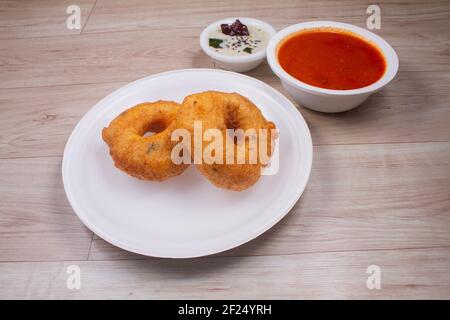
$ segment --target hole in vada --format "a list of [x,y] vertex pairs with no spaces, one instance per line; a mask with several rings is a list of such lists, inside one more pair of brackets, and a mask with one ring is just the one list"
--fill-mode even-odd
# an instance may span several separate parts
[[228,130],[229,137],[233,139],[234,144],[238,144],[241,140],[239,128],[239,123],[235,114],[235,112],[231,112],[234,110],[229,110],[229,115],[225,122],[226,127]]
[[142,135],[144,137],[148,137],[163,131],[167,128],[168,124],[163,121],[159,120],[156,120],[152,122],[148,124],[148,125],[145,129]]

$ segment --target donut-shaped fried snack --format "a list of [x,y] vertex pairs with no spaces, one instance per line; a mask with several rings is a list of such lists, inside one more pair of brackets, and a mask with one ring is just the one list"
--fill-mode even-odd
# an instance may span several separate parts
[[[195,138],[191,140],[190,144],[186,149],[191,151],[191,156],[199,171],[214,185],[221,188],[237,191],[245,190],[256,183],[261,175],[261,169],[269,163],[263,159],[262,155],[269,159],[272,153],[275,136],[274,130],[276,126],[271,122],[266,120],[259,109],[248,99],[236,93],[226,93],[210,91],[186,96],[177,114],[176,127],[188,130],[193,137],[201,131],[201,145],[195,144]],[[200,162],[198,156],[202,157]],[[221,140],[223,144],[217,142]]]
[[[171,158],[172,143],[171,140],[171,134],[180,105],[174,102],[164,101],[159,101],[152,103],[141,103],[123,112],[114,119],[109,126],[103,129],[102,134],[102,138],[106,142],[110,149],[110,154],[116,167],[132,176],[143,180],[162,181],[174,176],[181,174],[186,168],[187,164],[174,164]],[[146,136],[150,132],[155,134]]]

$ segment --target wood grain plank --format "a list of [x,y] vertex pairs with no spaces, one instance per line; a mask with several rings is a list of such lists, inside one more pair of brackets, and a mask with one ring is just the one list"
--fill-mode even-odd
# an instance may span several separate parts
[[101,84],[76,86],[63,86],[22,89],[14,89],[0,90],[0,158],[30,157],[43,156],[62,156],[64,147],[71,132],[84,114],[97,102],[105,96],[125,83],[113,83],[111,84]]
[[[337,114],[327,114],[316,112],[300,106],[299,109],[307,122],[315,145],[332,144],[381,143],[444,141],[449,141],[450,137],[450,96],[446,92],[450,78],[446,75],[435,77],[437,73],[418,73],[420,74],[400,73],[398,79],[381,91],[373,95],[359,107],[348,112]],[[282,87],[279,80],[272,76],[255,76],[259,79],[267,83],[282,92],[285,96],[289,97],[288,93]],[[295,104],[295,100],[289,99]]]
[[[312,174],[305,193],[289,214],[278,225],[250,243],[221,254],[235,256],[292,254],[297,253],[356,250],[373,250],[446,246],[450,246],[450,163],[450,143],[428,143],[420,144],[363,145],[343,146],[317,146],[315,150]],[[95,237],[91,247],[89,259],[94,260],[121,259],[140,259],[144,257],[123,251]]]
[[315,144],[337,144],[360,143],[399,142],[430,141],[449,141],[450,135],[449,125],[450,119],[449,96],[413,97],[394,98],[377,95],[370,98],[358,108],[345,113],[334,115],[319,113],[304,108],[300,109],[309,126]]
[[[198,35],[200,31],[191,29],[179,32],[175,35],[171,30],[162,31],[144,31],[124,32],[107,34],[80,35],[76,37],[53,37],[45,40],[34,39],[0,40],[0,62],[2,69],[0,76],[0,88],[28,87],[73,84],[129,81],[159,72],[182,68],[197,67],[212,67],[213,63],[201,50],[198,44]],[[167,41],[167,37],[171,37],[171,41]]]
[[0,3],[0,39],[29,38],[38,37],[67,36],[80,34],[82,29],[69,30],[66,26],[66,19],[70,16],[65,12],[68,6],[75,4],[80,7],[80,13],[81,27],[84,26],[96,0],[77,0],[76,2],[67,0],[16,1],[12,0],[2,0]]
[[92,233],[85,228],[72,210],[65,196],[62,184],[61,173],[61,158],[50,157],[44,158],[0,160],[0,175],[2,179],[0,186],[0,261],[26,261],[49,260],[78,260],[87,258],[92,237]]
[[[37,263],[0,263],[0,298],[5,299],[140,299],[313,299],[431,299],[450,299],[450,248],[426,249],[323,253],[267,257],[221,257],[184,260],[157,259],[145,260],[115,261],[45,262]],[[377,264],[381,269],[381,290],[370,290],[366,288],[367,266]],[[67,277],[66,268],[75,264],[81,268],[81,290],[69,290],[66,286]]]
[[[364,105],[350,112],[334,115],[318,113],[304,108],[299,109],[310,127],[314,145],[329,144],[383,143],[424,141],[450,141],[450,96],[426,96],[427,90],[425,86],[417,86],[418,96],[403,95],[408,83],[413,84],[414,80],[410,79],[398,81],[392,86],[399,86],[398,90],[385,89],[385,93],[372,96]],[[65,144],[72,130],[84,114],[102,98],[125,83],[96,84],[15,89],[0,89],[0,158],[55,156],[62,156]],[[259,78],[285,93],[278,80],[273,77],[261,76]],[[445,88],[437,86],[435,93],[444,93]],[[449,80],[449,72],[445,77]],[[432,74],[427,76],[430,81]],[[397,96],[394,92],[401,92]]]
[[[122,32],[103,34],[83,34],[76,37],[60,37],[50,38],[45,41],[38,39],[24,39],[0,40],[0,64],[2,68],[0,75],[0,88],[12,88],[91,83],[97,83],[131,81],[154,73],[182,68],[213,67],[213,62],[202,51],[198,43],[199,27],[190,29],[146,30]],[[410,75],[418,81],[424,81],[420,77],[420,73],[427,71],[448,72],[450,68],[450,52],[447,45],[439,46],[425,46],[418,42],[402,46],[395,46],[400,58],[400,72],[405,71],[419,73]],[[267,75],[272,74],[266,64],[248,75]],[[425,85],[431,86],[435,83],[431,82]]]
[[[365,28],[367,16],[366,9],[371,2],[350,0],[340,1],[300,1],[296,0],[274,1],[267,0],[255,2],[250,0],[217,1],[203,0],[190,1],[188,6],[183,0],[171,1],[170,4],[162,1],[130,0],[126,4],[118,0],[99,0],[88,24],[83,32],[105,32],[129,30],[180,28],[194,27],[203,28],[211,22],[236,15],[246,16],[264,20],[275,26],[278,30],[291,24],[311,20],[333,20],[352,23]],[[411,44],[419,41],[424,44],[448,44],[450,40],[447,30],[450,26],[450,9],[448,3],[444,1],[433,1],[432,3],[424,1],[378,1],[382,14],[382,29],[376,32],[385,37],[395,45]]]

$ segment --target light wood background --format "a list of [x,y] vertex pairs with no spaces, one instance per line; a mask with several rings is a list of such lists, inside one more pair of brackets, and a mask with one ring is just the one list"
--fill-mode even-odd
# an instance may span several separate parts
[[[64,145],[73,128],[87,110],[108,93],[131,81],[154,73],[180,68],[215,67],[199,48],[198,37],[203,27],[220,18],[239,15],[263,19],[279,29],[297,22],[329,19],[365,26],[367,7],[372,1],[296,1],[199,0],[191,1],[131,0],[60,0],[18,1],[0,0],[0,298],[365,298],[450,298],[450,1],[375,1],[381,8],[381,30],[376,31],[394,46],[400,58],[400,68],[397,79],[354,111],[335,115],[321,114],[299,107],[311,130],[315,149],[312,175],[307,190],[289,215],[270,231],[249,243],[225,253],[199,259],[171,260],[149,258],[126,252],[110,245],[85,228],[73,212],[65,196],[61,179],[61,163]],[[71,3],[81,6],[82,30],[66,29],[66,9]],[[81,266],[82,286],[80,290],[66,289],[66,267],[73,264]],[[366,268],[373,263],[381,268],[381,290],[366,289]],[[278,80],[265,64],[248,74],[264,81],[283,92]]]

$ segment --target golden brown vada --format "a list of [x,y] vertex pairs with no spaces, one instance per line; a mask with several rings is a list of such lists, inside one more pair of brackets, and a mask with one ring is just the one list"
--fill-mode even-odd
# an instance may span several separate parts
[[[259,109],[248,99],[236,93],[227,93],[212,91],[188,95],[184,100],[177,114],[176,127],[188,130],[193,138],[195,134],[195,124],[201,123],[201,143],[199,151],[192,138],[187,149],[191,151],[191,155],[199,171],[213,184],[218,187],[236,191],[242,191],[255,184],[261,176],[261,170],[267,163],[263,162],[258,151],[254,152],[255,142],[257,147],[266,141],[265,149],[269,158],[272,153],[274,136],[271,129],[275,129],[275,125],[271,122],[266,120]],[[209,157],[205,152],[213,144],[215,139],[205,139],[205,132],[209,129],[218,129],[222,137],[223,149],[213,151]],[[236,130],[247,133],[243,135],[231,136],[229,132],[236,132]],[[200,152],[203,161],[199,163],[195,158],[196,153]],[[217,155],[223,161],[215,162],[208,161],[208,157],[217,159]],[[266,136],[262,138],[260,129],[265,129]],[[239,161],[238,154],[245,154]]]
[[[170,137],[180,105],[174,102],[166,101],[160,101],[151,103],[141,103],[123,112],[114,119],[102,132],[102,138],[106,142],[110,149],[110,154],[116,167],[132,176],[143,180],[162,181],[174,176],[181,174],[186,168],[188,164],[174,164],[171,158],[172,143]],[[155,133],[150,136],[146,136],[147,132]]]

